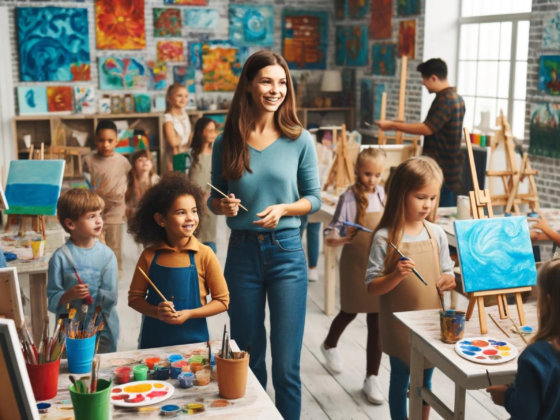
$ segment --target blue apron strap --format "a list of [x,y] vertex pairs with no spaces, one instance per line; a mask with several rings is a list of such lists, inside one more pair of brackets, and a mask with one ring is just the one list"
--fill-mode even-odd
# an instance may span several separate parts
[[190,261],[191,267],[196,267],[194,255],[194,251],[191,251],[189,252],[190,256]]
[[152,263],[157,263],[158,255],[159,257],[160,250],[156,250]]

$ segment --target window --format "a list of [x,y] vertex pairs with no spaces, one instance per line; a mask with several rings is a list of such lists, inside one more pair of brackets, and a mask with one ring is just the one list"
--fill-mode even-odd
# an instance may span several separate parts
[[459,93],[465,100],[466,111],[464,125],[472,131],[480,122],[480,113],[484,111],[490,112],[490,122],[492,127],[501,109],[510,123],[514,136],[520,139],[524,138],[525,120],[525,105],[531,0],[462,0],[461,8],[457,87]]

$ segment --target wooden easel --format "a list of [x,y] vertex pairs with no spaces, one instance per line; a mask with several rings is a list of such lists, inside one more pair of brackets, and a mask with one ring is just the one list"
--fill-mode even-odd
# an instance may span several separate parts
[[[382,121],[386,119],[386,111],[387,93],[383,91],[382,96],[381,104],[380,119]],[[378,145],[382,145],[386,144],[386,139],[384,135],[384,131],[381,129],[379,129],[378,138]]]
[[[526,322],[521,293],[532,290],[532,287],[521,287],[517,288],[490,290],[470,293],[469,303],[466,315],[466,320],[470,320],[476,304],[478,303],[478,309],[481,334],[486,334],[488,330],[486,321],[484,296],[496,296],[500,317],[502,319],[506,319],[510,317],[506,294],[514,293],[518,312],[520,325],[525,325]],[[472,147],[468,130],[464,128],[465,139],[467,148],[469,163],[473,181],[474,191],[469,192],[470,203],[474,219],[481,219],[485,218],[485,208],[489,219],[493,217],[492,202],[489,190],[480,190],[477,176]]]
[[334,159],[325,184],[323,189],[326,191],[330,185],[334,186],[336,194],[342,189],[354,183],[354,167],[348,155],[346,129],[346,125],[342,123],[341,128],[342,135],[339,141],[337,129],[333,127],[333,137],[336,142],[336,155]]
[[[401,75],[400,80],[399,101],[397,117],[396,122],[405,122],[404,114],[405,102],[406,83],[407,77],[407,72],[408,56],[402,56],[401,63]],[[396,137],[396,144],[402,144],[403,140],[403,133],[397,130]]]

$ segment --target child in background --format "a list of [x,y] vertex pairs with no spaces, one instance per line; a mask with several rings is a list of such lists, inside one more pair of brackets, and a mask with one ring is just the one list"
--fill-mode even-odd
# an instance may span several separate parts
[[[195,123],[191,153],[193,161],[188,174],[189,179],[206,192],[205,199],[209,199],[211,188],[207,183],[211,182],[211,168],[212,146],[217,136],[216,125],[215,121],[206,117],[202,117]],[[217,252],[216,245],[217,216],[211,212],[207,212],[199,227],[198,240],[212,249],[215,253]]]
[[186,151],[191,141],[192,136],[190,120],[185,110],[188,100],[189,93],[185,85],[178,83],[174,83],[168,87],[166,95],[166,110],[164,116],[164,133],[166,141],[166,163],[168,172],[173,170],[173,156],[179,153]]
[[[149,189],[140,201],[135,215],[129,222],[129,231],[137,242],[149,247],[143,251],[138,261],[129,292],[129,306],[144,315],[138,346],[142,349],[204,342],[210,339],[205,318],[226,311],[229,304],[229,291],[221,268],[216,256],[210,248],[200,243],[194,236],[204,210],[204,192],[180,173],[171,173],[163,176],[158,184]],[[169,302],[164,302],[154,289],[143,276],[139,269],[143,270]],[[207,304],[206,297],[211,294],[212,300]]]
[[358,230],[354,227],[344,226],[343,221],[352,222],[371,230],[375,230],[383,214],[385,191],[379,184],[383,172],[386,155],[382,149],[374,148],[366,148],[358,155],[356,166],[356,180],[354,185],[341,195],[332,221],[325,229],[326,245],[334,247],[344,245],[340,261],[340,281],[341,311],[333,321],[327,337],[321,346],[321,350],[327,362],[327,366],[337,374],[343,371],[342,361],[337,350],[337,343],[344,330],[356,317],[358,313],[367,313],[368,336],[367,347],[367,367],[363,390],[368,400],[374,404],[382,404],[384,400],[378,377],[382,353],[379,332],[379,298],[366,293],[364,282],[373,234]]
[[125,201],[125,196],[127,188],[127,178],[132,166],[127,159],[113,150],[118,143],[117,128],[114,122],[109,120],[101,120],[96,127],[95,140],[97,151],[89,153],[84,157],[83,168],[84,175],[92,192],[98,194],[105,202],[103,231],[99,240],[112,249],[116,256],[119,270],[122,270],[122,226],[125,221],[126,206]]
[[539,271],[537,281],[539,293],[538,298],[538,329],[531,343],[520,355],[518,359],[518,369],[516,379],[511,386],[503,385],[486,388],[495,404],[505,407],[512,420],[557,420],[560,415],[560,279],[560,261],[556,255],[552,260],[543,264]]
[[145,149],[139,149],[132,154],[130,160],[132,169],[128,174],[128,178],[127,191],[125,197],[126,207],[126,215],[127,219],[132,218],[138,203],[146,191],[159,181],[159,177],[154,171],[151,153]]
[[[426,157],[416,157],[401,163],[393,173],[388,187],[385,211],[374,235],[366,277],[369,293],[380,297],[380,327],[383,347],[383,351],[390,356],[391,371],[390,376],[389,403],[392,420],[403,420],[407,418],[407,393],[410,377],[410,353],[409,334],[407,328],[392,316],[394,312],[434,309],[438,309],[440,304],[436,289],[441,293],[456,287],[453,272],[454,262],[450,259],[447,239],[444,230],[433,223],[438,204],[438,196],[443,180],[442,171],[433,159]],[[424,370],[424,386],[431,390],[432,368]],[[429,285],[425,286],[411,271],[415,267]],[[424,420],[429,418],[430,407],[424,402],[422,416]],[[408,258],[403,260],[389,244],[393,244]]]
[[[55,251],[49,261],[47,292],[49,311],[56,314],[56,319],[63,313],[68,313],[67,304],[78,309],[77,318],[81,313],[82,300],[91,295],[94,303],[88,307],[88,317],[92,316],[97,306],[102,303],[102,312],[105,318],[105,327],[100,334],[99,353],[116,352],[119,335],[119,323],[116,307],[118,296],[118,269],[115,255],[107,246],[98,241],[102,232],[103,224],[102,212],[104,208],[104,200],[89,190],[75,188],[64,193],[60,196],[57,206],[58,219],[64,230],[70,234],[70,239],[61,247]],[[74,268],[78,274],[84,284],[79,284]]]

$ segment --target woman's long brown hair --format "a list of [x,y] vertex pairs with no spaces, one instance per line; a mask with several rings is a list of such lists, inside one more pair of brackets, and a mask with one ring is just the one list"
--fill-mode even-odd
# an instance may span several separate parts
[[[363,226],[367,209],[369,205],[369,202],[366,190],[366,186],[360,180],[359,176],[356,176],[356,180],[354,184],[351,188],[356,198],[357,204],[357,211],[355,223]],[[381,158],[386,159],[386,154],[384,150],[379,148],[370,147],[363,150],[359,153],[356,164],[356,169],[358,170],[363,162],[367,160],[375,160]]]
[[277,128],[283,136],[295,140],[300,136],[303,128],[296,114],[295,97],[294,90],[288,67],[283,57],[273,52],[262,50],[251,55],[244,65],[226,120],[223,134],[222,161],[223,168],[222,177],[226,180],[235,180],[240,178],[245,171],[252,173],[250,166],[250,153],[246,142],[256,122],[253,107],[254,103],[247,89],[262,68],[273,65],[279,65],[284,69],[286,76],[287,91],[283,102],[275,113],[274,118]]
[[538,301],[538,330],[531,342],[543,341],[550,342],[553,347],[560,352],[560,259],[556,258],[543,264],[538,272],[537,283],[539,288]]
[[[400,164],[393,173],[386,194],[387,200],[382,218],[376,230],[376,232],[384,228],[388,228],[388,241],[394,244],[398,247],[402,239],[404,230],[406,213],[405,203],[408,195],[436,180],[441,185],[443,181],[443,174],[439,166],[432,158],[422,156],[409,159]],[[394,271],[400,257],[394,249],[388,246],[383,269],[383,275],[387,275]],[[433,211],[426,219],[431,222],[435,221],[435,217],[439,203],[439,195],[435,203]]]

